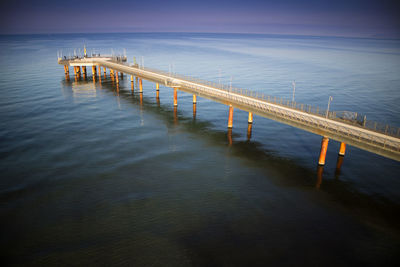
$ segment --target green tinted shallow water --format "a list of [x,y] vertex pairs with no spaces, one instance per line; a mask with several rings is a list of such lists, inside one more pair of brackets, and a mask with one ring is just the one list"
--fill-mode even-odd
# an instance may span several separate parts
[[255,116],[251,141],[247,141],[247,113],[238,110],[234,112],[233,144],[229,145],[226,127],[228,110],[226,106],[198,98],[196,120],[192,114],[191,95],[179,92],[177,118],[174,117],[172,90],[161,86],[159,105],[155,97],[155,85],[145,81],[142,104],[138,92],[131,94],[129,78],[122,79],[119,94],[108,77],[101,82],[65,80],[62,67],[57,64],[56,51],[87,45],[105,52],[125,46],[130,61],[143,55],[145,66],[168,70],[171,63],[176,72],[215,81],[229,82],[231,75],[235,86],[254,89],[271,95],[292,98],[291,81],[296,80],[296,101],[325,107],[329,96],[334,96],[331,109],[363,112],[370,118],[399,126],[400,41],[387,40],[233,35],[178,34],[102,34],[92,35],[4,36],[0,38],[0,172],[1,258],[10,264],[27,265],[92,265],[175,266],[328,265],[396,265],[399,260],[400,163],[349,146],[340,174],[335,171],[339,143],[330,141],[322,182],[317,190],[317,161],[321,137],[266,119]]

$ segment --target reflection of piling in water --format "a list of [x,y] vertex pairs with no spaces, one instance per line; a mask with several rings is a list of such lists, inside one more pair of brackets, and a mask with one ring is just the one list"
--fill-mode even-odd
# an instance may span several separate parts
[[135,83],[131,82],[131,92],[134,93],[134,84]]
[[324,166],[320,165],[318,165],[317,170],[317,177],[316,186],[314,186],[318,189],[320,189],[320,187],[322,183],[322,179]]
[[139,96],[140,102],[140,106],[144,105],[143,104],[143,95],[144,94],[140,93],[140,98]]
[[230,145],[231,147],[233,142],[232,137],[232,128],[228,128],[227,135],[229,147]]
[[177,106],[174,106],[174,124],[177,125],[178,123],[177,110]]
[[142,79],[139,79],[139,92],[142,93],[143,93],[143,84]]
[[252,133],[252,123],[248,123],[247,134],[247,140],[250,141]]
[[336,179],[337,178],[339,177],[341,171],[341,167],[343,163],[344,156],[338,155],[336,166],[335,175]]
[[197,104],[195,103],[193,103],[193,119],[196,119],[196,110],[197,106],[196,108]]

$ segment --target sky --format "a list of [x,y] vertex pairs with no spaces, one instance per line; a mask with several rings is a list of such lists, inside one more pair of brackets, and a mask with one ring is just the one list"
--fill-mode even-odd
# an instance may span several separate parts
[[200,0],[196,1],[184,0],[145,0],[139,1],[133,0],[66,0],[62,1],[52,0],[15,0],[0,2],[0,34],[72,33],[129,32],[189,32],[234,33],[285,34],[308,35],[362,37],[387,38],[400,38],[400,0],[250,0]]

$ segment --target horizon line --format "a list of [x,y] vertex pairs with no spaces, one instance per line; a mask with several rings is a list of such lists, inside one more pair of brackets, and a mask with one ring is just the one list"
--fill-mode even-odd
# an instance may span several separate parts
[[1,33],[0,31],[0,36],[12,36],[35,35],[64,35],[85,34],[89,35],[100,34],[174,34],[211,34],[222,35],[226,34],[243,35],[249,35],[272,36],[282,36],[311,37],[323,37],[357,39],[363,39],[386,40],[400,40],[400,37],[371,36],[354,36],[336,35],[332,35],[304,34],[282,33],[260,33],[238,32],[200,32],[178,31],[132,31],[110,32],[104,31],[106,32],[46,32],[24,33]]

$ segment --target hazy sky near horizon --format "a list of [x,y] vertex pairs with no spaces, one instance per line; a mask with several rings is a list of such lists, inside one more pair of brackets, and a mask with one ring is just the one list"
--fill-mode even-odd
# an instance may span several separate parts
[[3,0],[0,5],[0,33],[4,34],[37,33],[70,33],[131,32],[220,32],[316,35],[367,37],[379,37],[400,38],[400,1],[388,0],[244,0],[204,0],[200,1],[180,0],[146,0],[140,1],[118,0],[70,0],[66,1],[48,0],[15,0],[7,2]]

